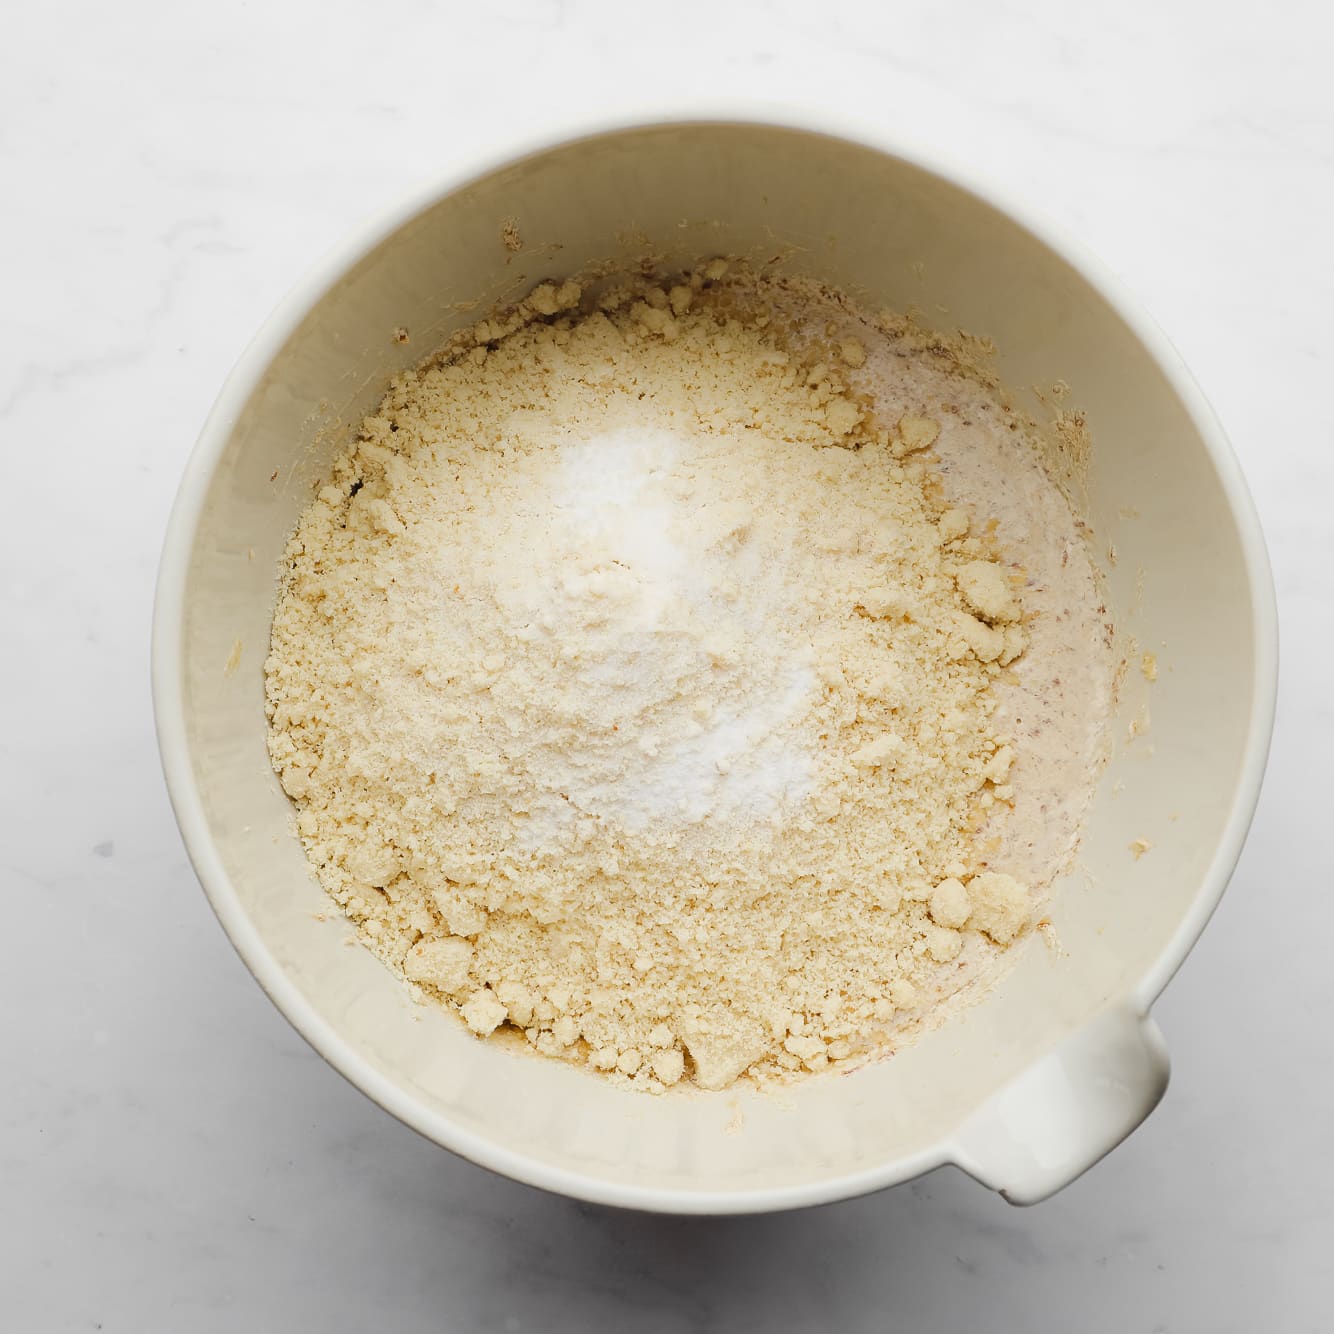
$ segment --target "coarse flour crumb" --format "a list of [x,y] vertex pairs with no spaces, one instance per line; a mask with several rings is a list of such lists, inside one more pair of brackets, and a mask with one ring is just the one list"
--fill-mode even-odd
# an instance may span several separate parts
[[[626,279],[586,293],[575,283],[543,284],[509,315],[484,322],[432,363],[399,377],[301,519],[290,545],[266,669],[270,751],[319,879],[381,958],[484,1037],[507,1025],[543,1054],[579,1062],[654,1092],[687,1079],[707,1089],[865,1060],[986,969],[1033,919],[1038,893],[1072,851],[1097,734],[1106,706],[1097,590],[1072,518],[1053,485],[1042,489],[1049,569],[1040,578],[1006,552],[1005,520],[951,444],[978,434],[1012,455],[1021,447],[993,394],[830,296],[712,264],[671,284]],[[1065,782],[1061,820],[1040,791],[1025,810],[1025,765],[1042,785]]]

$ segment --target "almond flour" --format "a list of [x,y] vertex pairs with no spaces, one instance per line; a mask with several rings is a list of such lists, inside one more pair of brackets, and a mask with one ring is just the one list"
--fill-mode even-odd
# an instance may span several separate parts
[[[708,1089],[855,1062],[885,1049],[966,982],[983,976],[1034,917],[1038,893],[1072,851],[1081,806],[1073,793],[1054,837],[1010,836],[1030,740],[1033,772],[1055,782],[1050,755],[1070,755],[1084,795],[1102,709],[1100,664],[1067,681],[1027,661],[1062,617],[1087,639],[1097,591],[1063,499],[1065,574],[1034,582],[1007,560],[982,495],[953,494],[932,453],[967,427],[1021,448],[995,395],[835,300],[713,263],[673,284],[628,279],[586,294],[577,283],[543,284],[510,314],[483,322],[432,363],[398,378],[292,536],[266,670],[271,753],[317,875],[371,948],[426,998],[452,1006],[480,1037],[507,1026],[537,1049],[655,1092],[686,1079]],[[1024,728],[1029,703],[1067,727]],[[1053,595],[1078,604],[1046,616]]]

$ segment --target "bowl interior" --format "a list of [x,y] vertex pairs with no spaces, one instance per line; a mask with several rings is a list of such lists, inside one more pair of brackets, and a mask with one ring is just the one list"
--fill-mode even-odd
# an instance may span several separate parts
[[[1049,246],[983,200],[913,164],[844,140],[769,125],[686,124],[620,131],[567,144],[501,167],[427,206],[337,274],[317,301],[252,353],[223,396],[194,465],[198,520],[173,558],[185,568],[178,606],[164,610],[180,640],[172,665],[184,742],[164,719],[164,747],[181,751],[176,797],[190,846],[224,922],[266,988],[330,1059],[384,1104],[442,1143],[529,1180],[616,1202],[753,1200],[826,1197],[903,1178],[940,1159],[950,1132],[1009,1078],[1112,1000],[1160,986],[1173,944],[1200,914],[1199,897],[1237,797],[1255,701],[1255,611],[1238,521],[1191,404],[1110,302]],[[1094,429],[1088,505],[1099,544],[1118,548],[1106,584],[1119,624],[1159,658],[1155,685],[1128,673],[1118,734],[1148,707],[1149,732],[1118,750],[1104,775],[1077,872],[1058,888],[1050,913],[1062,950],[1033,937],[993,994],[893,1058],[849,1076],[812,1079],[783,1095],[632,1095],[579,1071],[474,1039],[447,1015],[412,1005],[400,983],[364,950],[344,947],[349,932],[309,873],[265,751],[262,673],[282,546],[314,484],[394,371],[413,363],[489,304],[602,258],[635,259],[650,250],[670,267],[720,253],[770,259],[849,289],[874,306],[919,307],[927,322],[993,336],[1004,380],[1014,388],[1066,380]],[[517,223],[524,248],[512,253],[501,240],[507,218]],[[1143,837],[1153,849],[1137,861],[1128,846]],[[1040,420],[1051,412],[1033,395],[1025,406]]]

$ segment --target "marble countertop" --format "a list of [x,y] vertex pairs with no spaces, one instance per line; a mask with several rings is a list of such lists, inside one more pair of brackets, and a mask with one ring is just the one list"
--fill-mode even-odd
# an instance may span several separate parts
[[[1133,1],[1086,12],[1057,0],[922,5],[678,2],[659,11],[585,0],[377,6],[305,0],[184,6],[141,0],[125,8],[56,3],[10,10],[0,108],[4,246],[0,254],[0,414],[5,504],[0,533],[5,721],[0,740],[0,1056],[0,1325],[15,1331],[679,1331],[1077,1329],[1092,1334],[1325,1330],[1334,1213],[1334,1078],[1327,1024],[1334,1007],[1334,840],[1329,812],[1334,536],[1334,346],[1324,322],[1334,303],[1334,104],[1327,70],[1334,18],[1297,0],[1224,12],[1203,0]],[[475,144],[634,101],[667,101],[688,87],[700,94],[791,99],[905,125],[921,142],[982,165],[1099,250],[1174,337],[1231,431],[1268,529],[1283,619],[1284,673],[1270,775],[1251,838],[1223,908],[1156,1011],[1175,1058],[1167,1101],[1125,1146],[1050,1203],[1019,1212],[950,1169],[869,1199],[790,1216],[714,1221],[656,1219],[586,1209],[495,1178],[427,1144],[366,1101],[302,1044],[234,957],[188,867],[159,776],[148,690],[148,630],[158,546],[179,474],[214,393],[240,349],[296,275],[358,220]]]

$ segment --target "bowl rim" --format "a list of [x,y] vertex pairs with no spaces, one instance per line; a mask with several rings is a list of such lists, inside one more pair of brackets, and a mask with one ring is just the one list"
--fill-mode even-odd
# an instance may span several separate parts
[[1106,265],[1060,227],[972,167],[872,122],[799,104],[749,100],[645,107],[577,118],[521,140],[511,138],[479,148],[360,225],[314,264],[264,321],[225,380],[189,457],[166,527],[154,603],[151,658],[156,731],[166,785],[187,852],[210,904],[237,952],[277,1008],[309,1044],[355,1087],[416,1132],[470,1161],[512,1179],[590,1203],[667,1213],[713,1215],[778,1211],[850,1198],[904,1182],[953,1159],[947,1136],[924,1150],[850,1173],[797,1185],[739,1191],[640,1186],[583,1174],[504,1148],[426,1108],[354,1051],[336,1029],[319,1015],[275,960],[241,905],[212,837],[190,759],[182,672],[184,605],[190,556],[211,479],[242,412],[273,359],[315,306],[351,268],[428,207],[502,169],[586,140],[664,128],[722,126],[778,129],[852,144],[903,162],[972,196],[1017,224],[1082,276],[1137,338],[1172,386],[1205,445],[1238,531],[1252,602],[1253,687],[1244,756],[1222,834],[1186,915],[1142,980],[1120,1000],[1143,1016],[1175,973],[1216,909],[1240,855],[1257,803],[1273,727],[1278,671],[1277,611],[1269,559],[1255,506],[1223,428],[1171,341]]

